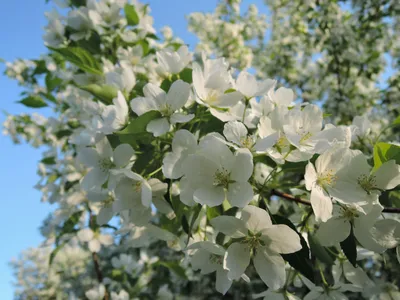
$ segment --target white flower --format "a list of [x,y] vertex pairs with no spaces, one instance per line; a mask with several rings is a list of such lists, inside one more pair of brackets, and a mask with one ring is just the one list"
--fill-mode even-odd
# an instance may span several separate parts
[[159,111],[163,117],[161,118],[150,121],[147,127],[147,131],[152,132],[156,136],[161,136],[169,131],[172,124],[189,122],[194,116],[193,114],[186,115],[179,112],[180,109],[185,105],[188,100],[190,92],[190,85],[180,80],[176,80],[171,86],[167,94],[160,88],[152,83],[148,83],[143,89],[145,97],[138,97],[132,100],[130,104],[133,111],[139,116],[151,110]]
[[288,107],[293,105],[294,97],[295,99],[293,90],[283,87],[281,87],[275,91],[274,89],[270,89],[267,95],[267,96],[264,97],[266,102],[268,100],[273,103],[274,106],[281,106]]
[[[192,75],[193,79],[193,84],[196,94],[196,101],[200,104],[209,107],[212,114],[223,121],[228,121],[229,117],[226,120],[226,113],[218,110],[217,108],[225,108],[229,109],[234,107],[243,97],[241,93],[236,91],[225,93],[228,90],[232,88],[232,82],[233,80],[228,70],[228,66],[223,59],[206,59],[203,55],[203,63],[204,67],[202,67],[196,62],[193,63],[193,71]],[[231,120],[235,119],[231,117]]]
[[255,135],[248,135],[248,131],[244,124],[238,121],[231,121],[226,123],[225,124],[223,133],[225,137],[230,143],[227,144],[237,149],[240,148],[248,149],[253,152],[259,149],[266,149],[271,148],[275,143],[278,135],[271,135],[264,138],[260,139]]
[[332,214],[332,203],[330,195],[332,191],[336,191],[335,187],[338,179],[337,173],[347,165],[352,156],[354,156],[356,152],[353,151],[346,148],[341,148],[328,151],[318,157],[315,163],[315,167],[310,161],[307,165],[304,178],[307,190],[311,191],[310,201],[317,221],[320,220],[324,222],[330,218]]
[[191,257],[191,263],[193,270],[201,269],[201,274],[209,274],[216,271],[216,290],[224,295],[228,291],[232,284],[232,280],[228,278],[228,271],[223,268],[224,257],[226,253],[225,249],[221,246],[209,241],[202,241],[191,244],[187,249],[188,250],[196,249],[194,253]]
[[102,114],[103,123],[99,130],[106,134],[110,134],[119,130],[120,130],[128,124],[129,118],[129,109],[125,98],[119,90],[117,97],[113,99],[113,105],[107,105]]
[[303,276],[302,279],[303,281],[310,291],[304,298],[304,300],[337,300],[339,299],[344,300],[348,298],[342,293],[348,291],[354,292],[358,292],[362,291],[362,288],[353,286],[352,284],[346,284],[336,283],[334,286],[325,288],[316,285]]
[[80,242],[87,242],[88,244],[89,250],[92,252],[99,252],[101,248],[101,245],[108,246],[109,246],[114,243],[113,242],[113,237],[110,235],[101,234],[100,232],[93,232],[90,228],[86,228],[78,231],[77,236]]
[[397,258],[400,264],[400,222],[393,219],[383,219],[377,221],[371,229],[370,232],[372,234],[373,240],[377,242],[381,246],[387,249],[396,248]]
[[159,66],[157,72],[163,76],[166,76],[170,74],[178,74],[188,65],[192,58],[192,54],[190,53],[188,48],[186,45],[182,45],[176,52],[167,48],[157,51],[156,55]]
[[118,257],[114,257],[111,259],[111,263],[114,268],[118,269],[122,269],[126,272],[132,275],[136,274],[142,270],[144,266],[143,262],[139,261],[137,262],[132,255],[121,253]]
[[67,25],[74,29],[77,32],[75,32],[70,35],[70,39],[76,41],[89,38],[89,37],[91,33],[91,29],[93,29],[93,24],[89,17],[88,12],[89,14],[89,9],[86,7],[81,7],[78,9],[70,10],[67,17]]
[[122,178],[117,184],[115,190],[115,194],[117,199],[116,204],[119,207],[115,210],[119,211],[129,210],[129,220],[136,225],[143,225],[147,224],[151,216],[151,212],[152,190],[150,184],[141,176],[133,172],[126,173],[127,178]]
[[330,195],[345,203],[362,203],[368,201],[369,196],[372,192],[376,192],[393,189],[400,184],[400,165],[397,165],[395,160],[391,160],[384,163],[376,169],[373,169],[368,163],[366,156],[358,150],[355,155],[348,163],[348,164],[337,181],[337,188]]
[[[352,230],[357,241],[365,248],[377,252],[382,252],[386,249],[382,247],[374,240],[370,231],[382,211],[383,207],[378,203],[367,208],[362,208],[356,205],[343,205],[338,208],[335,206],[334,216],[324,223],[321,223],[316,235],[322,246],[333,246],[345,240],[349,235]],[[369,211],[365,214],[365,210]]]
[[110,145],[107,139],[105,137],[97,143],[95,148],[83,148],[78,151],[78,157],[79,161],[89,167],[90,169],[81,182],[81,185],[84,190],[88,191],[92,189],[99,188],[109,180],[115,180],[118,175],[126,173],[131,167],[133,163],[131,161],[134,156],[134,152],[131,146],[127,144],[121,144],[113,150]]
[[119,5],[115,3],[107,3],[103,1],[89,0],[86,5],[89,9],[88,15],[94,25],[99,26],[110,26],[115,25],[120,21],[121,17],[119,13],[120,9]]
[[282,287],[286,282],[285,262],[279,253],[286,254],[295,252],[301,249],[300,238],[298,234],[286,225],[273,225],[269,215],[265,210],[254,206],[246,206],[243,210],[240,219],[229,216],[218,216],[210,221],[213,227],[217,230],[232,238],[241,240],[232,243],[228,248],[224,260],[224,268],[228,270],[228,278],[235,280],[240,278],[249,264],[252,256],[254,267],[261,278],[271,290],[276,290]]
[[248,99],[266,94],[269,90],[275,86],[276,80],[267,79],[262,81],[257,81],[254,75],[250,74],[245,71],[240,72],[236,81],[236,87],[239,92]]
[[121,290],[118,294],[115,292],[111,292],[111,300],[130,300],[129,294],[124,290]]
[[372,126],[371,123],[366,115],[362,115],[364,116],[358,116],[354,117],[352,123],[351,128],[353,132],[353,136],[355,137],[362,138],[369,134]]
[[[181,200],[185,203],[184,197],[190,198],[190,194],[195,202],[202,204],[206,204],[211,207],[220,205],[226,197],[232,206],[243,207],[249,203],[253,196],[253,190],[248,181],[253,171],[253,166],[252,155],[248,149],[238,149],[234,155],[226,145],[213,135],[208,135],[200,142],[199,147],[196,153],[189,156],[184,162],[183,169],[185,177],[183,180],[184,184],[181,187]],[[185,180],[187,181],[185,186]]]
[[160,300],[172,300],[174,299],[174,295],[172,293],[169,289],[167,284],[164,284],[164,285],[160,287],[157,293],[157,299]]
[[101,284],[100,285],[89,290],[85,292],[85,296],[90,300],[102,300],[104,297],[106,291],[104,286],[105,285]]
[[253,294],[252,297],[253,299],[262,298],[263,296],[263,300],[301,300],[298,297],[290,293],[285,290],[279,290],[273,291],[275,290],[268,289],[268,290],[258,294]]
[[121,65],[121,67],[113,67],[113,69],[108,71],[109,72],[105,72],[105,84],[113,86],[117,88],[117,89],[125,92],[130,93],[136,83],[136,79],[135,75],[133,71],[129,66]]
[[172,143],[172,152],[167,153],[164,158],[162,167],[163,173],[166,178],[177,179],[183,176],[182,164],[187,157],[191,154],[195,153],[197,146],[197,138],[193,134],[186,130],[178,130],[175,134]]

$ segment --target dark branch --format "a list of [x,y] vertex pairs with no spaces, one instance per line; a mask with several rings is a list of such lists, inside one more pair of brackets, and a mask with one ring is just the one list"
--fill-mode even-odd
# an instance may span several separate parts
[[[310,206],[312,204],[307,200],[301,199],[300,197],[296,197],[290,194],[285,193],[277,190],[272,190],[271,193],[276,196],[278,196],[285,199],[299,203]],[[383,212],[388,213],[399,213],[400,215],[400,208],[392,207],[384,207]]]

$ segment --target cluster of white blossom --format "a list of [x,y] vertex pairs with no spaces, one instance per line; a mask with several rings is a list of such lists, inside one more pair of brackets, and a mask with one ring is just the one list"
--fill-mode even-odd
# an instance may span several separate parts
[[[397,268],[400,261],[400,223],[395,212],[400,212],[398,208],[380,204],[387,198],[397,196],[400,183],[400,147],[394,143],[385,143],[378,139],[384,131],[400,124],[398,119],[379,133],[365,116],[355,116],[351,122],[332,124],[319,105],[299,100],[299,93],[278,83],[276,79],[259,79],[250,67],[252,53],[233,52],[246,42],[262,35],[265,25],[252,5],[242,25],[237,0],[218,7],[221,15],[232,9],[237,18],[227,27],[201,15],[192,15],[189,26],[218,26],[217,38],[232,40],[213,42],[214,37],[204,37],[230,53],[229,59],[202,54],[200,60],[165,27],[163,41],[159,42],[152,24],[149,7],[136,1],[132,4],[125,0],[54,1],[62,8],[68,8],[68,14],[48,13],[49,24],[45,29],[44,41],[51,51],[48,56],[24,67],[6,69],[29,90],[21,103],[29,107],[53,107],[54,115],[48,118],[37,115],[8,116],[4,131],[16,141],[23,137],[34,146],[48,146],[39,165],[40,180],[36,186],[43,193],[42,200],[58,206],[40,229],[47,241],[14,264],[20,289],[16,294],[47,299],[53,298],[84,299],[172,299],[175,295],[187,299],[201,299],[216,296],[215,291],[238,298],[254,297],[268,299],[347,299],[346,294],[365,298],[400,297],[394,279],[373,271],[387,257]],[[38,76],[45,76],[45,87],[40,87]],[[365,150],[373,147],[373,155]]]

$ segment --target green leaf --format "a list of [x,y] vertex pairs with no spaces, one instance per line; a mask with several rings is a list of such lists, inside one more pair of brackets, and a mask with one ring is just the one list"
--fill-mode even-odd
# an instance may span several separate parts
[[51,266],[53,262],[55,257],[60,250],[66,245],[68,241],[64,241],[64,242],[56,247],[51,253],[49,257],[49,267]]
[[221,207],[217,206],[218,207],[207,207],[206,216],[207,214],[207,219],[210,220],[211,220],[216,217],[220,215],[221,215]]
[[328,265],[332,265],[335,261],[334,257],[331,256],[328,251],[327,248],[323,247],[319,242],[312,234],[308,234],[308,240],[310,247],[311,253],[318,259],[322,262]]
[[399,126],[400,124],[400,116],[399,116],[393,121],[392,126]]
[[44,158],[40,161],[44,164],[48,165],[52,165],[56,163],[55,157],[48,157]]
[[180,72],[179,75],[180,79],[181,79],[185,82],[191,84],[192,82],[192,69],[190,68],[186,68]]
[[168,92],[173,82],[169,79],[164,79],[161,84],[160,87],[162,89],[166,92]]
[[345,240],[340,243],[341,248],[349,261],[354,267],[357,267],[357,260],[356,239],[354,235],[353,228],[353,226],[351,226],[350,234],[349,235]]
[[90,93],[97,98],[102,102],[105,104],[109,104],[111,103],[113,99],[117,97],[118,91],[115,87],[109,85],[105,85],[89,84],[91,85],[84,86],[80,86],[79,88],[86,91]]
[[62,137],[70,136],[72,133],[72,131],[68,129],[62,129],[64,130],[57,131],[55,134],[55,136],[59,139],[64,138]]
[[187,280],[187,275],[186,277],[185,269],[181,266],[180,266],[179,262],[174,261],[170,261],[166,262],[164,261],[160,261],[155,264],[158,265],[159,265],[164,267],[173,272],[177,275],[183,279]]
[[62,84],[63,80],[57,77],[54,77],[51,73],[47,73],[46,77],[45,78],[45,83],[48,91],[52,91],[56,88]]
[[324,118],[332,116],[332,114],[328,113],[323,113],[323,118]]
[[129,25],[134,26],[138,24],[139,22],[139,17],[136,11],[134,6],[129,4],[125,4],[124,9],[125,14],[128,24]]
[[313,282],[314,282],[314,274],[313,265],[309,257],[309,249],[307,244],[303,236],[299,233],[294,225],[291,221],[284,217],[277,215],[271,215],[271,219],[274,224],[282,224],[286,225],[296,232],[299,236],[302,249],[296,252],[289,254],[282,254],[282,256],[292,267],[298,271],[307,278]]
[[40,108],[48,106],[46,102],[40,97],[36,95],[32,95],[25,98],[18,102],[28,107],[36,108]]
[[181,221],[182,227],[184,232],[189,235],[191,234],[190,231],[189,224],[185,215],[183,215],[181,219]]
[[228,88],[230,89],[225,90],[224,94],[226,94],[231,93],[237,91],[233,88]]
[[397,164],[400,164],[400,146],[395,145],[382,142],[378,142],[380,143],[375,144],[373,153],[374,161],[374,168],[375,170],[379,168],[382,164],[390,160],[395,160]]
[[103,74],[101,65],[89,52],[82,48],[76,47],[59,48],[47,47],[50,49],[60,54],[68,61],[72,63],[78,67],[82,70],[86,72],[98,75],[102,75]]
[[118,132],[117,133],[121,135],[126,134],[139,134],[144,133],[146,132],[146,128],[149,122],[155,119],[161,118],[161,113],[158,111],[150,111],[132,120],[126,128]]
[[86,4],[86,0],[70,0],[70,2],[73,6],[77,7],[81,6],[85,6]]
[[64,222],[64,223],[59,234],[56,237],[56,242],[55,240],[56,245],[58,245],[60,240],[63,235],[75,232],[77,231],[75,228],[76,224],[79,222],[80,218],[83,213],[83,211],[79,211],[74,213]]

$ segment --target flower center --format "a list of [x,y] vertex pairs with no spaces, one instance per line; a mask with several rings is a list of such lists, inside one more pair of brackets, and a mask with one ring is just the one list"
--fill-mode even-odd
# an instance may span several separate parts
[[251,252],[255,252],[259,247],[265,246],[265,242],[261,239],[261,234],[260,232],[255,234],[249,231],[248,234],[248,235],[244,240],[243,242],[247,244]]
[[317,184],[322,187],[324,188],[328,187],[332,187],[335,185],[337,178],[337,177],[332,169],[319,174],[318,175],[317,180]]
[[290,144],[286,137],[286,136],[282,135],[277,141],[275,145],[275,148],[281,153],[286,151],[290,146]]
[[113,168],[114,167],[115,167],[114,163],[108,158],[103,158],[105,159],[101,159],[98,161],[98,165],[100,169],[104,172],[105,171],[107,171]]
[[218,255],[214,254],[210,254],[210,258],[209,258],[211,262],[216,264],[221,265],[223,264],[223,258],[225,257]]
[[349,221],[353,221],[355,218],[359,217],[359,212],[355,207],[349,206],[344,206],[346,207],[341,207],[341,211],[340,213],[342,217],[343,218]]
[[216,186],[221,186],[227,188],[230,182],[231,184],[232,182],[230,179],[230,172],[224,168],[221,169],[223,170],[219,169],[217,170],[214,175],[214,180],[213,184]]
[[143,182],[140,181],[136,182],[133,186],[133,187],[135,191],[135,192],[140,193],[141,191],[141,187],[142,183]]
[[168,117],[169,117],[175,112],[172,109],[171,105],[167,104],[162,104],[164,105],[159,106],[159,110],[163,116]]
[[250,150],[253,146],[254,144],[254,140],[253,136],[249,136],[245,137],[240,140],[240,145],[241,143],[242,147],[246,148]]
[[373,190],[376,189],[376,177],[372,175],[361,174],[357,179],[358,184],[368,193]]
[[300,144],[304,144],[305,143],[311,138],[313,134],[309,132],[305,133],[304,133],[300,136],[302,136],[299,142]]

